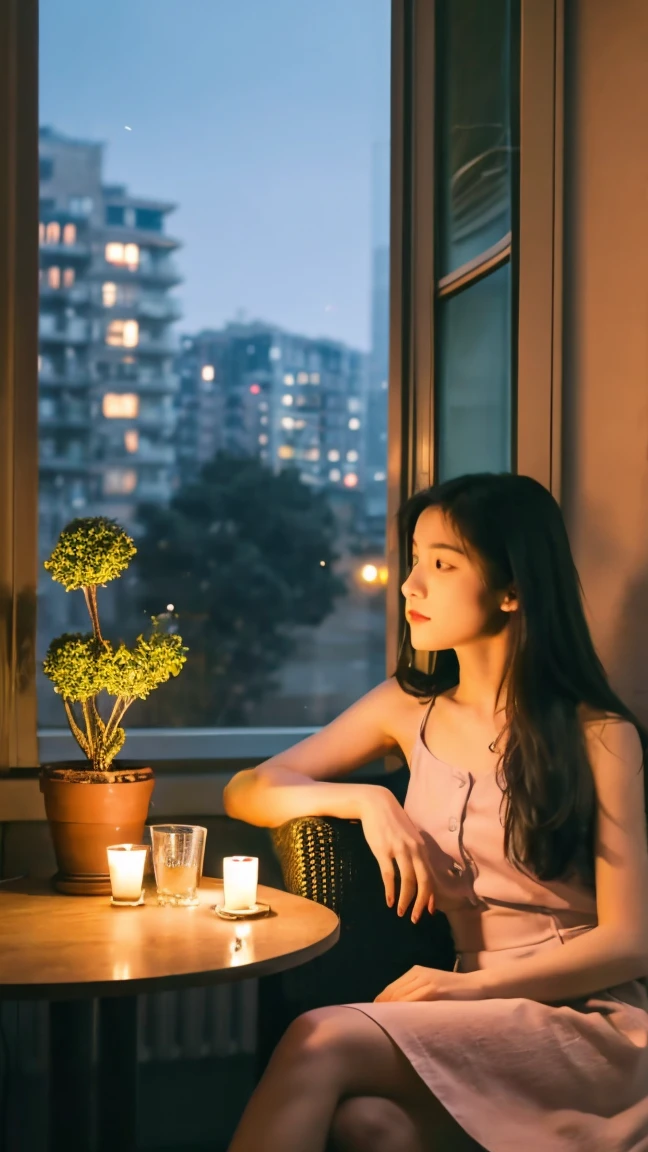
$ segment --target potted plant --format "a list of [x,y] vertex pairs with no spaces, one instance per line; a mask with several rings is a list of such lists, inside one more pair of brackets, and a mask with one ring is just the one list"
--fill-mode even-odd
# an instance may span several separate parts
[[121,575],[136,552],[133,540],[116,522],[104,517],[74,519],[62,532],[45,568],[68,591],[83,591],[93,630],[86,634],[65,633],[51,642],[42,668],[62,698],[70,728],[87,761],[43,766],[40,781],[58,865],[55,887],[64,893],[96,895],[110,893],[106,848],[114,842],[140,842],[155,781],[151,767],[121,768],[114,763],[125,742],[124,715],[135,700],[146,698],[153,689],[181,671],[187,654],[180,635],[163,631],[158,617],[154,617],[149,636],[140,635],[131,649],[121,642],[116,647],[102,635],[97,604],[97,590]]

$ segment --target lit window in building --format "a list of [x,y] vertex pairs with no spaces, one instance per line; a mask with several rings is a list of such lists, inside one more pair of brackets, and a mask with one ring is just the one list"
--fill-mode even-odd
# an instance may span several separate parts
[[287,394],[282,397],[282,404],[286,406],[291,406],[294,401],[292,395]]
[[259,444],[264,445],[268,444],[268,437],[266,434],[263,434],[259,435],[258,440]]
[[72,268],[66,268],[63,273],[63,283],[64,287],[68,288],[73,286],[75,281],[75,270]]
[[259,404],[259,411],[263,412],[267,412],[268,410],[268,403],[265,401],[260,401]]
[[260,417],[260,423],[263,427],[264,426],[268,424],[268,417],[265,415]]
[[58,244],[60,240],[60,226],[58,222],[51,222],[47,225],[46,232],[46,242],[49,244]]
[[48,281],[49,287],[56,289],[60,288],[61,278],[60,268],[56,266],[53,266],[48,269]]
[[386,473],[383,471],[378,471],[374,473],[373,479],[378,482],[386,480]]
[[306,426],[306,421],[302,419],[297,419],[293,421],[293,426],[295,430],[303,430]]
[[295,379],[293,374],[285,374],[283,380],[285,386],[291,386],[295,384]]
[[45,226],[43,222],[39,222],[39,244],[42,245],[45,243],[45,237],[46,235],[45,230]]
[[352,450],[347,452],[346,457],[347,461],[353,463],[357,462],[359,458],[358,451]]
[[257,395],[261,393],[261,386],[257,383],[253,383],[250,387],[250,393]]
[[332,462],[336,462],[340,460],[340,452],[337,450],[330,450],[327,455],[328,460]]
[[140,252],[138,244],[124,244],[120,242],[109,242],[105,248],[105,258],[106,262],[118,265],[125,265],[131,268],[137,268],[139,264],[139,256]]
[[320,384],[320,373],[312,373],[310,377],[310,383],[315,385]]
[[281,427],[289,430],[294,428],[295,420],[291,417],[285,417],[281,419]]
[[309,378],[308,373],[304,372],[299,372],[297,375],[297,384],[306,384],[309,382]]
[[139,326],[137,321],[131,320],[116,320],[111,322],[108,326],[106,334],[106,344],[113,346],[133,347],[137,346],[139,339]]
[[210,382],[214,380],[215,374],[215,370],[213,365],[203,365],[201,372],[201,377],[203,381]]
[[315,461],[319,460],[320,456],[320,451],[316,448],[310,448],[305,450],[304,455],[304,459],[310,461]]
[[139,432],[136,430],[127,430],[124,435],[124,444],[125,448],[128,453],[136,453],[139,448]]
[[77,232],[76,225],[72,223],[69,223],[64,226],[63,233],[63,243],[67,245],[72,245],[76,243]]
[[269,351],[269,359],[275,361],[279,360],[281,357],[281,349],[276,346],[272,346]]
[[358,418],[354,417],[348,421],[348,426],[350,430],[358,430],[360,427],[360,421]]
[[341,473],[339,469],[331,469],[329,472],[329,480],[334,482],[338,482],[341,478]]
[[348,399],[347,404],[348,411],[352,413],[359,413],[362,407],[361,402],[359,398],[352,397]]
[[287,445],[281,445],[278,450],[278,454],[279,458],[284,459],[292,459],[294,456],[294,447]]
[[106,393],[103,397],[102,408],[103,416],[107,418],[133,419],[138,417],[139,411],[139,396],[135,393]]
[[358,482],[358,476],[354,473],[347,473],[344,478],[344,485],[349,488],[357,486]]
[[117,298],[117,285],[112,282],[105,282],[102,286],[102,302],[104,307],[112,307],[116,304]]
[[132,493],[135,489],[137,485],[137,473],[131,469],[109,469],[104,473],[103,482],[103,487],[104,495],[126,495]]

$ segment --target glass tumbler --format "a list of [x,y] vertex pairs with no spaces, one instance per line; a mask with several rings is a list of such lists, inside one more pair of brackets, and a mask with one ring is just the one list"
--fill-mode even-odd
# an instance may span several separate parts
[[197,893],[202,873],[206,835],[206,827],[168,824],[151,826],[152,852],[158,903],[185,906],[198,905]]

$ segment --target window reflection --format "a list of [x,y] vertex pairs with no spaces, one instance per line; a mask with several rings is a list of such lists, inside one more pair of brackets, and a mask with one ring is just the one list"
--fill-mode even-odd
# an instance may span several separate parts
[[438,434],[439,477],[442,481],[467,472],[510,470],[511,465],[511,311],[510,292],[511,266],[507,263],[495,272],[454,296],[439,301],[439,377],[437,414]]

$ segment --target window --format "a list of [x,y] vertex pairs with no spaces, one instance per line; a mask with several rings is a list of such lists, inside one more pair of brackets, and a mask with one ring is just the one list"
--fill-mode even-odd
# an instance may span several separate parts
[[106,333],[106,343],[112,346],[136,347],[139,341],[139,326],[137,321],[133,320],[116,320],[109,323]]
[[437,361],[436,425],[438,478],[442,480],[470,471],[504,471],[512,468],[514,367],[512,254],[517,200],[519,76],[519,25],[516,0],[493,0],[487,7],[479,0],[441,0],[437,7],[438,136],[436,357]]
[[118,265],[124,265],[135,270],[138,266],[140,261],[140,250],[138,245],[132,243],[126,244],[118,242],[108,242],[105,248],[105,258],[107,263]]
[[54,165],[53,160],[49,157],[41,156],[39,159],[39,178],[41,182],[45,182],[51,180],[54,174]]
[[102,406],[102,410],[104,417],[109,418],[132,419],[137,417],[139,413],[140,400],[138,395],[133,393],[106,393],[103,397]]
[[63,272],[63,283],[64,287],[69,288],[73,286],[75,282],[75,270],[72,268],[66,268]]
[[110,468],[105,471],[103,478],[103,491],[105,496],[129,495],[133,493],[137,486],[137,473],[131,469],[126,469]]
[[[111,8],[111,66],[107,73],[90,66],[102,37],[100,14],[84,0],[66,0],[64,37],[56,4],[41,5],[41,123],[52,125],[39,144],[53,162],[55,178],[40,190],[53,204],[42,216],[43,265],[41,398],[59,403],[55,423],[42,412],[41,446],[52,440],[55,454],[41,467],[39,552],[43,560],[83,498],[88,513],[115,517],[134,535],[138,553],[128,577],[100,595],[108,637],[135,636],[143,618],[172,604],[191,656],[182,674],[128,712],[132,727],[314,727],[327,722],[385,677],[385,587],[378,582],[371,595],[359,575],[362,565],[385,557],[386,481],[373,479],[383,462],[387,426],[388,284],[391,0],[353,0],[353,19],[340,25],[340,5],[322,6],[314,40],[310,5],[202,4],[197,23],[183,21],[181,0],[172,0],[155,42],[122,1]],[[45,572],[39,585],[39,658],[56,633],[85,628],[83,598],[66,597]],[[39,680],[39,723],[63,727],[66,719],[48,681]],[[47,287],[47,267],[60,264],[60,285],[73,290],[59,298]],[[128,91],[128,113],[107,115],[121,90]],[[223,45],[228,66],[213,69],[213,44]],[[223,121],[219,109],[229,118],[214,148],[214,124]],[[68,397],[78,399],[86,416],[73,416]],[[78,462],[70,456],[72,443],[84,447]],[[289,54],[291,68],[270,65]],[[171,59],[177,84],[167,84]]]
[[61,271],[59,267],[55,266],[50,266],[47,272],[47,279],[49,287],[53,289],[57,289],[60,288],[61,280]]

